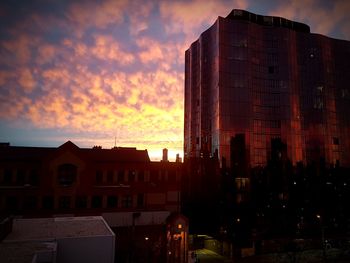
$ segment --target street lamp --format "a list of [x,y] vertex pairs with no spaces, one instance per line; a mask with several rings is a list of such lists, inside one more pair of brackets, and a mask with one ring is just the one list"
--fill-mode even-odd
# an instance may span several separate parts
[[321,239],[323,252],[323,256],[324,258],[326,257],[325,244],[325,238],[324,227],[322,223],[322,218],[320,214],[317,214],[316,216],[320,223],[321,231]]

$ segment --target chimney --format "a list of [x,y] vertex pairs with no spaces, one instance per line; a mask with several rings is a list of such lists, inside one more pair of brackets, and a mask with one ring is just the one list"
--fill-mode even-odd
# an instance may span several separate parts
[[163,155],[162,162],[168,162],[168,149],[164,148],[163,151]]
[[178,155],[180,154],[176,154],[176,162],[182,162],[182,158]]

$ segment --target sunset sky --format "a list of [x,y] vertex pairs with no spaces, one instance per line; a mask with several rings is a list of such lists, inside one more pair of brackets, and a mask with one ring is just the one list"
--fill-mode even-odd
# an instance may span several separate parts
[[0,5],[0,142],[9,142],[13,145],[24,146],[59,146],[69,139],[82,148],[100,144],[104,148],[113,148],[116,139],[117,146],[129,146],[148,150],[152,160],[160,159],[162,148],[169,148],[170,159],[174,159],[176,152],[183,156],[184,53],[191,43],[220,16],[226,17],[233,8],[246,10],[263,15],[276,15],[308,24],[313,32],[338,38],[350,40],[350,0],[344,0],[274,0],[220,0],[166,1],[108,0],[104,1],[32,0],[1,0]]

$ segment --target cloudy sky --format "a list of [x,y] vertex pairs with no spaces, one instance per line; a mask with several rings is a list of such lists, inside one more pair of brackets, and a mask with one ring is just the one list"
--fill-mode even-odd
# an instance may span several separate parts
[[130,146],[148,150],[152,159],[160,158],[162,148],[168,147],[171,159],[178,153],[183,154],[183,121],[184,53],[191,43],[220,16],[225,17],[233,8],[246,10],[260,14],[280,16],[309,24],[312,32],[328,35],[332,37],[350,40],[350,1],[346,0],[197,0],[188,1],[126,0],[77,1],[70,0],[0,0],[0,142],[9,142],[13,145],[32,146],[58,146],[70,139],[80,147],[90,147],[101,144],[104,148],[112,148],[116,142],[117,146]]

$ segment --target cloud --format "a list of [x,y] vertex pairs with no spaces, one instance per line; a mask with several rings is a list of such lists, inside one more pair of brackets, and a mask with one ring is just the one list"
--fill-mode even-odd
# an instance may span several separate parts
[[160,3],[160,11],[168,33],[185,33],[186,37],[192,41],[198,38],[199,29],[203,29],[203,26],[208,27],[214,23],[218,16],[226,16],[230,12],[233,7],[237,9],[245,9],[248,5],[247,1],[243,0],[239,0],[227,2],[227,1],[208,0],[204,2],[201,0],[194,0],[192,1],[165,1]]
[[7,64],[11,64],[13,65],[14,63],[23,65],[29,62],[31,58],[31,48],[37,45],[37,39],[34,37],[31,38],[26,35],[19,35],[21,36],[17,36],[14,40],[9,40],[1,41],[1,51],[2,55],[1,64],[5,63]]
[[123,21],[124,17],[123,11],[127,5],[128,1],[126,0],[120,0],[116,1],[112,0],[108,0],[106,1],[87,1],[83,4],[80,2],[73,3],[69,8],[66,14],[69,20],[74,23],[80,28],[86,29],[89,27],[105,28],[107,26],[111,24],[117,25]]
[[[184,53],[191,43],[197,39],[201,33],[214,23],[218,16],[225,16],[234,8],[245,9],[253,3],[247,0],[146,1],[106,0],[104,1],[91,1],[57,2],[54,9],[48,3],[35,10],[30,10],[30,5],[6,27],[0,24],[0,32],[6,32],[0,40],[0,122],[9,121],[15,127],[24,131],[29,127],[47,134],[48,139],[63,142],[70,138],[83,146],[99,144],[105,147],[113,147],[116,136],[118,146],[135,146],[141,149],[148,148],[154,153],[161,154],[161,149],[167,147],[172,153],[181,151],[183,143],[183,113]],[[307,0],[302,3],[298,1],[290,1],[285,5],[276,7],[271,14],[308,22],[320,33],[332,32],[337,29],[349,37],[349,5],[347,1],[332,1],[327,10],[319,1]]]
[[56,49],[55,46],[48,44],[43,43],[43,44],[38,47],[38,57],[36,62],[39,64],[43,64],[51,62],[55,57],[56,53]]
[[26,93],[28,93],[32,92],[36,84],[36,82],[33,77],[33,76],[30,70],[26,68],[26,69],[21,70],[18,82],[23,88]]
[[339,0],[328,2],[327,1],[327,5],[319,3],[321,1],[311,0],[300,1],[296,0],[291,0],[287,2],[284,2],[275,9],[270,12],[270,15],[273,15],[287,18],[292,20],[301,21],[307,24],[311,27],[311,32],[314,32],[326,35],[328,35],[340,29],[345,38],[350,38],[349,32],[350,22],[349,14],[350,12],[350,2],[346,0]]
[[128,10],[130,22],[129,30],[130,28],[130,35],[135,36],[149,28],[149,18],[151,14],[152,9],[155,7],[155,3],[151,1],[145,1],[141,4],[137,1],[131,1],[130,8],[129,6]]
[[129,64],[133,62],[135,59],[133,54],[129,52],[123,51],[121,49],[118,44],[118,41],[117,41],[110,36],[104,35],[95,35],[94,37],[95,41],[95,45],[90,49],[92,54],[96,57],[102,60],[115,61],[123,65]]

